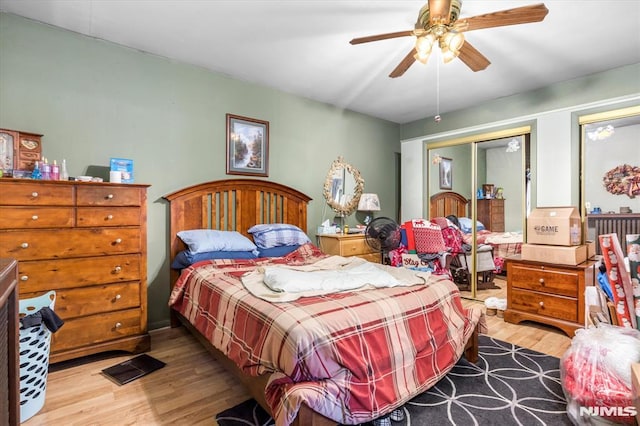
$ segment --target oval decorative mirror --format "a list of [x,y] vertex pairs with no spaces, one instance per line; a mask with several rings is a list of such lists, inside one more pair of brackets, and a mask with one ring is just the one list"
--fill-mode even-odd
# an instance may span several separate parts
[[344,161],[342,157],[338,157],[332,164],[325,181],[323,193],[328,205],[337,213],[341,216],[351,215],[357,208],[359,200],[364,188],[364,180],[361,176],[359,170]]

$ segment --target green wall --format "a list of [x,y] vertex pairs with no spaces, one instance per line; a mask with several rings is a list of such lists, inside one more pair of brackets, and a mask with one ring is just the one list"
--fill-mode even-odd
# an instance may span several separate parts
[[359,169],[365,180],[365,190],[380,195],[382,210],[377,215],[394,216],[397,209],[396,178],[398,174],[395,153],[400,151],[399,125],[235,79],[197,67],[183,64],[0,12],[0,127],[43,134],[43,152],[50,160],[66,158],[70,176],[86,174],[88,165],[108,166],[110,157],[132,158],[135,162],[135,182],[149,184],[148,224],[149,316],[150,328],[168,325],[168,207],[162,196],[189,185],[231,177],[225,174],[225,114],[230,113],[270,121],[270,149],[269,180],[292,186],[314,198],[309,207],[309,236],[314,239],[316,225],[331,216],[324,207],[322,187],[331,162],[340,155]]

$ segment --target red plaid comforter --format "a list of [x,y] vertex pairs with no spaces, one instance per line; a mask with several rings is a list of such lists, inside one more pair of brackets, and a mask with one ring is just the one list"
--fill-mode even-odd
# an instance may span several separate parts
[[185,269],[171,294],[169,304],[189,320],[205,337],[250,375],[272,374],[265,393],[277,425],[288,425],[293,421],[302,402],[327,417],[344,424],[359,424],[387,413],[433,385],[451,369],[463,352],[464,346],[481,316],[481,309],[465,310],[462,306],[457,287],[450,281],[435,276],[428,285],[347,292],[304,298],[285,303],[270,303],[254,296],[245,289],[240,279],[242,275],[260,265],[278,263],[308,264],[325,257],[314,245],[308,244],[285,257],[272,259],[204,261]]

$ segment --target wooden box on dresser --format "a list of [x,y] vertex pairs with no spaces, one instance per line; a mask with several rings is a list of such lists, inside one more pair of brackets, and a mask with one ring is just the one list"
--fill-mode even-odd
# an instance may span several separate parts
[[496,232],[504,232],[505,228],[504,217],[504,199],[479,199],[477,202],[477,219],[489,230]]
[[53,363],[105,351],[120,350],[136,353],[150,350],[150,338],[147,331],[147,269],[146,192],[148,185],[60,181],[39,181],[19,179],[0,179],[0,257],[11,257],[18,260],[19,286],[19,298],[29,298],[54,289],[57,294],[54,311],[66,322],[53,336],[49,362]]
[[318,240],[319,248],[327,254],[345,256],[345,257],[356,256],[375,263],[380,263],[380,253],[371,248],[366,242],[364,234],[324,234],[318,236]]
[[507,259],[507,308],[504,314],[504,321],[511,323],[517,323],[528,320],[554,326],[566,333],[569,337],[573,337],[576,329],[584,327],[585,315],[584,291],[586,286],[594,285],[595,279],[595,261],[587,261],[575,266],[553,264],[524,260],[516,256]]

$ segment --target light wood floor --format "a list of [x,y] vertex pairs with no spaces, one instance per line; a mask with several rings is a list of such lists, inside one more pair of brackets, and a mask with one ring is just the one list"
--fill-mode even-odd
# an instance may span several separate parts
[[[49,374],[45,405],[41,411],[22,425],[28,426],[41,425],[53,426],[66,425],[215,425],[214,415],[249,398],[244,390],[183,327],[152,331],[152,349],[149,354],[167,363],[164,368],[123,386],[116,385],[101,374],[102,369],[131,358],[131,354],[121,354],[88,358],[92,362],[70,362],[53,365]],[[496,338],[560,358],[570,344],[570,339],[554,328],[528,323],[517,325],[506,323],[496,316],[489,316],[488,320],[489,334]],[[481,302],[464,300],[466,306],[474,304],[484,306]]]

